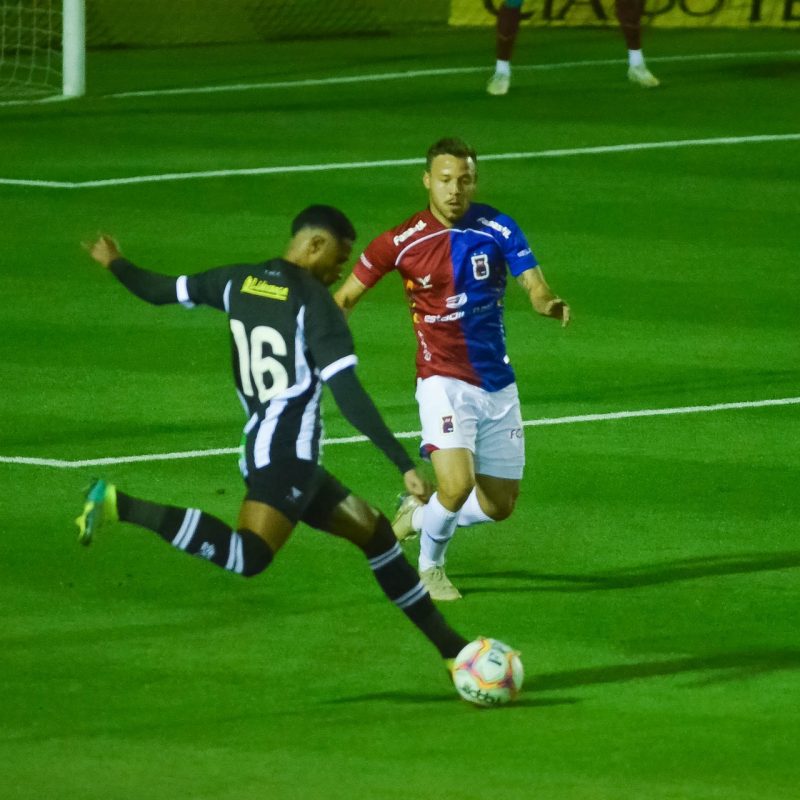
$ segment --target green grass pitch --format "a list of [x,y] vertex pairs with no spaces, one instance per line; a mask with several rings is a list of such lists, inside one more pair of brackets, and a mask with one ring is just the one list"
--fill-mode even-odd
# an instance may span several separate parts
[[[12,459],[83,460],[236,446],[242,419],[228,376],[226,331],[214,311],[150,308],[130,297],[83,254],[78,243],[105,229],[117,235],[131,259],[174,274],[280,253],[291,215],[310,201],[340,204],[357,223],[359,246],[424,203],[420,166],[390,166],[71,188],[0,182],[0,442],[2,552],[0,559],[0,796],[5,800],[309,800],[492,797],[550,800],[786,800],[797,798],[800,678],[799,418],[797,405],[528,427],[528,467],[518,510],[507,523],[458,532],[448,569],[466,596],[444,612],[467,636],[494,635],[521,649],[528,679],[517,704],[484,712],[457,699],[431,647],[381,596],[357,551],[302,527],[266,574],[248,583],[173,551],[150,534],[119,526],[87,550],[75,545],[73,520],[87,479],[99,473],[140,495],[206,509],[232,521],[243,491],[233,455],[60,469]],[[478,66],[492,63],[488,31],[241,47],[90,53],[88,98],[68,103],[0,108],[0,179],[75,182],[183,172],[418,158],[439,135],[461,134],[486,155],[723,137],[777,136],[800,133],[800,64],[794,32],[651,31],[646,42],[650,65],[664,85],[651,93],[628,85],[617,31],[523,31],[516,58],[518,66],[620,58],[619,64],[519,71],[506,99],[485,96],[486,70],[435,77],[167,96],[112,97],[113,92]],[[574,324],[567,330],[531,314],[518,287],[510,285],[506,319],[526,420],[800,397],[799,141],[773,140],[482,162],[479,197],[513,214],[527,232],[551,285],[573,304]],[[397,281],[386,280],[351,318],[364,380],[394,431],[418,430],[413,393],[413,339]],[[400,484],[391,467],[366,443],[328,446],[325,465],[388,513]],[[353,435],[328,398],[324,409],[328,437]]]

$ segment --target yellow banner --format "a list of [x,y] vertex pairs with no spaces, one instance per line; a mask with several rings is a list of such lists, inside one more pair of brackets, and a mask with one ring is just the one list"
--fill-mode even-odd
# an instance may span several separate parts
[[[661,27],[698,27],[705,26],[751,28],[771,27],[778,28],[800,28],[800,0],[644,0],[643,25]],[[594,26],[617,25],[614,9],[614,0],[525,0],[523,7],[523,25],[540,26]],[[450,25],[461,26],[494,25],[496,18],[489,7],[500,8],[503,0],[451,0]]]

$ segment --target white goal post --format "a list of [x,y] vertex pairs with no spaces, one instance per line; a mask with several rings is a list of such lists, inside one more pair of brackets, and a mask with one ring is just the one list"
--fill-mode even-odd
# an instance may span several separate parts
[[78,97],[85,93],[86,12],[84,0],[0,0],[0,104],[15,103]]
[[62,94],[66,97],[79,97],[85,93],[85,61],[86,43],[85,0],[63,0],[62,37]]

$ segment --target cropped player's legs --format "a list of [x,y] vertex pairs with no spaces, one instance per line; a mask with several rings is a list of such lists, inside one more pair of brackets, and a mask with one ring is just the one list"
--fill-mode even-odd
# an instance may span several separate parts
[[[494,393],[455,379],[436,376],[418,381],[416,396],[419,405],[424,450],[430,453],[438,489],[427,504],[416,507],[410,500],[404,501],[395,520],[395,534],[402,540],[415,530],[421,530],[419,573],[435,600],[455,600],[462,596],[444,573],[446,551],[457,527],[506,518],[513,510],[524,465],[524,445],[518,393],[514,383]],[[480,491],[476,486],[477,474],[482,477]]]
[[102,480],[94,481],[89,490],[82,515],[76,519],[79,529],[79,541],[88,545],[104,520],[127,522],[150,530],[179,550],[202,558],[228,571],[247,577],[260,573],[271,563],[273,556],[291,534],[294,523],[277,510],[263,504],[245,500],[242,506],[237,531],[214,516],[195,508],[178,507],[154,502],[129,495]]
[[659,85],[659,81],[650,72],[646,66],[642,50],[641,19],[643,12],[643,0],[615,0],[615,11],[628,51],[628,57],[629,65],[628,76],[631,81],[645,88],[653,88]]
[[444,569],[446,550],[457,526],[460,510],[473,489],[475,477],[471,452],[465,448],[437,449],[431,456],[438,488],[427,503],[413,510],[414,519],[410,524],[416,524],[421,532],[418,566],[420,577],[433,599],[443,601],[460,600],[461,594],[447,576]]
[[[450,627],[436,608],[416,572],[405,558],[387,519],[358,496],[349,494],[331,508],[323,490],[321,499],[309,511],[303,520],[315,527],[350,541],[361,549],[367,558],[376,580],[389,600],[399,607],[411,622],[415,624],[439,651],[444,659],[453,659],[468,641]],[[333,492],[327,491],[327,497],[333,497]]]
[[432,455],[438,490],[427,504],[419,509],[416,515],[422,530],[419,565],[421,574],[434,568],[443,569],[449,544],[457,528],[504,520],[513,512],[520,490],[520,479],[503,478],[474,472],[474,457],[468,449],[438,450]]
[[522,0],[504,0],[497,13],[497,19],[495,31],[496,39],[496,65],[494,74],[487,84],[487,93],[494,95],[505,95],[509,90],[511,71],[511,59],[520,24]]

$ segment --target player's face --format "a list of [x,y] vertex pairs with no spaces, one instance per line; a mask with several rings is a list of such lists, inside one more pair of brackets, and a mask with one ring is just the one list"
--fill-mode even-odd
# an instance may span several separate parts
[[353,244],[352,240],[340,240],[326,230],[314,257],[314,263],[310,269],[315,277],[326,286],[330,286],[340,278],[343,266],[350,260]]
[[429,202],[430,210],[437,219],[448,227],[465,214],[471,203],[475,192],[477,178],[475,162],[470,158],[463,158],[445,154],[436,156],[433,160],[429,171],[424,174],[423,182],[429,193]]

